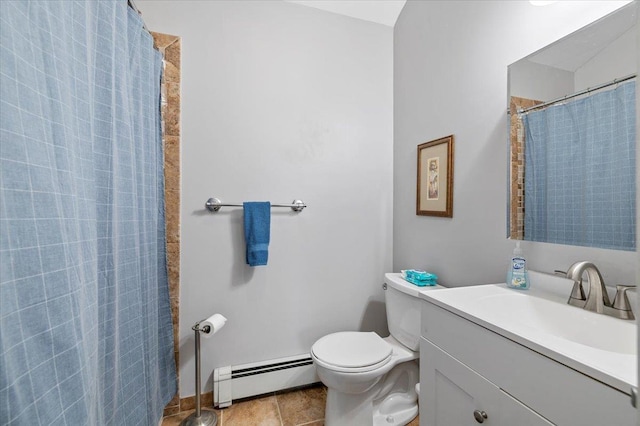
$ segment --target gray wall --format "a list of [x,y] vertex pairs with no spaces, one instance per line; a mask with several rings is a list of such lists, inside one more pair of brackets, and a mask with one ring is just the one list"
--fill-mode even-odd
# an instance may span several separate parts
[[[507,66],[557,39],[614,10],[627,2],[560,2],[544,7],[536,7],[525,1],[408,1],[394,29],[394,190],[393,265],[395,270],[411,267],[424,268],[439,274],[442,284],[454,286],[504,281],[509,257],[515,244],[506,239],[507,113]],[[455,167],[453,219],[415,216],[416,168],[416,148],[418,144],[450,134],[455,134]],[[587,259],[595,261],[610,284],[634,282],[636,253],[525,242],[523,248],[530,268],[546,271],[568,267],[573,261]]]
[[[204,389],[210,389],[209,378],[214,368],[305,353],[316,339],[333,331],[358,329],[386,332],[382,288],[383,273],[391,270],[392,192],[392,28],[281,1],[200,1],[137,2],[149,30],[182,36],[182,165],[180,339],[180,395],[194,394],[193,323],[217,311],[229,318],[226,327],[210,339],[203,340],[202,352]],[[285,204],[298,197],[309,205],[300,215],[284,209],[273,209],[268,266],[252,268],[245,265],[241,209],[223,208],[217,215],[203,211],[204,202],[212,195],[230,203],[262,199]]]

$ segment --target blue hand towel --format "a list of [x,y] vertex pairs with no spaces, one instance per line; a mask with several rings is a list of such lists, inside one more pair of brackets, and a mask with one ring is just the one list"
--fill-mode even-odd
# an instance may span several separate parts
[[246,263],[251,266],[256,266],[267,265],[268,257],[268,246],[270,239],[270,220],[271,206],[270,202],[243,202],[244,214],[244,229],[246,245]]

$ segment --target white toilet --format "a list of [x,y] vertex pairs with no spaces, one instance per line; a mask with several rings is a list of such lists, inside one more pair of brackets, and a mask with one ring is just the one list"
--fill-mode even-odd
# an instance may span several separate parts
[[313,344],[311,354],[319,377],[328,389],[325,416],[325,426],[352,426],[407,425],[418,413],[418,404],[416,391],[419,375],[420,304],[419,292],[443,288],[439,286],[419,287],[407,282],[397,273],[386,273],[385,278],[385,294],[388,325],[391,335],[384,338],[373,332],[339,332],[326,335]]

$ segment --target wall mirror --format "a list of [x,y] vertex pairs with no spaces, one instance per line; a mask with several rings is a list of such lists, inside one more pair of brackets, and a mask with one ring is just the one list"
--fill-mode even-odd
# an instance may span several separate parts
[[509,122],[508,237],[515,239],[635,251],[636,211],[636,122],[637,24],[638,2],[632,2],[577,31],[510,65],[508,69]]

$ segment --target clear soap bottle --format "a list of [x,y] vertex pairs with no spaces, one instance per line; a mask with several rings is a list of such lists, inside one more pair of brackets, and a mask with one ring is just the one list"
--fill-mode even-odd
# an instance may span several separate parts
[[529,289],[530,283],[526,266],[526,259],[525,259],[520,246],[520,241],[516,241],[516,246],[510,260],[510,265],[508,270],[506,283],[508,287],[516,289]]

